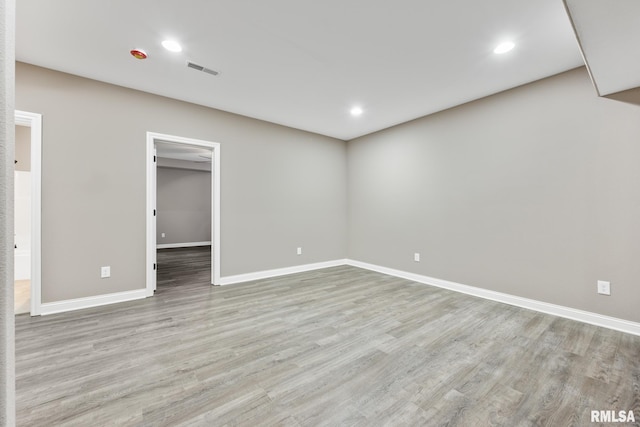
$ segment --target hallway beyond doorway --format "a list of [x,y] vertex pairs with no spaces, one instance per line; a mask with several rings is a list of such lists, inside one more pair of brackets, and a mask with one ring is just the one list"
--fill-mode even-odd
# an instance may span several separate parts
[[157,249],[157,294],[172,289],[185,286],[211,286],[211,246],[192,247],[163,249]]

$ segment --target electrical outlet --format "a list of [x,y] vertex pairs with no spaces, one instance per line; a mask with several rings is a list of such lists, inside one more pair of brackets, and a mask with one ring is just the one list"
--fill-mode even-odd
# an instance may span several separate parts
[[165,238],[166,236],[166,234],[165,233],[161,233],[161,238]]
[[607,295],[611,295],[610,288],[610,282],[606,281],[597,281],[597,290],[598,294]]
[[299,247],[297,249],[297,255],[301,255],[302,253],[302,249],[303,248]]
[[110,266],[105,266],[101,267],[101,278],[109,278],[110,276]]
[[416,262],[420,262],[420,253],[414,253],[414,261]]

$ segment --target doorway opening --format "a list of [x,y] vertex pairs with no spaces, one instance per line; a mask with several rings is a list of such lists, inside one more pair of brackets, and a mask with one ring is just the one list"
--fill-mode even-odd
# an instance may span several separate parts
[[31,259],[31,171],[30,150],[31,144],[30,139],[31,127],[15,125],[14,194],[14,314],[30,313]]
[[[162,251],[161,257],[165,260],[171,260],[182,253],[194,260],[206,258],[204,263],[199,264],[200,269],[205,268],[211,285],[219,285],[220,278],[220,144],[212,142],[149,132],[147,136],[147,279],[146,284],[147,296],[152,296],[156,290],[159,264],[158,250]],[[172,185],[182,186],[177,191]],[[208,182],[203,182],[203,176],[207,176]],[[205,197],[201,197],[203,191],[208,191]],[[208,206],[202,205],[203,198]],[[180,268],[173,273],[180,274]],[[185,274],[188,270],[181,270]]]
[[15,110],[16,144],[14,201],[14,309],[16,314],[28,313],[32,316],[40,315],[41,305],[41,185],[42,119],[40,114]]

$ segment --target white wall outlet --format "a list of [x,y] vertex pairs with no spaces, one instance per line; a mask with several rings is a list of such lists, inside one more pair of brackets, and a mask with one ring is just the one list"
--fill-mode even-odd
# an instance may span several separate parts
[[607,295],[611,295],[610,288],[610,282],[606,281],[597,281],[597,290],[598,294]]
[[165,233],[161,233],[161,238],[165,238],[166,236],[166,234]]
[[299,247],[297,249],[297,255],[301,255],[302,253],[302,249],[303,248]]
[[105,266],[101,267],[101,278],[109,278],[110,276],[110,266]]
[[416,262],[420,262],[420,253],[414,253],[414,261]]

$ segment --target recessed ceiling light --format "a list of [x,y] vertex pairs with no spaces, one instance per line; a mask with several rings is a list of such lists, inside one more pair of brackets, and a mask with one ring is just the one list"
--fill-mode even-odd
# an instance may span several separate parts
[[501,43],[494,49],[494,53],[497,54],[502,54],[507,52],[511,50],[515,47],[514,43],[510,41],[506,41],[502,43]]
[[351,115],[354,116],[358,116],[362,115],[363,111],[364,110],[360,107],[356,106],[350,110]]
[[179,43],[173,40],[166,40],[162,42],[162,46],[166,49],[172,52],[178,52],[182,51],[182,48]]

